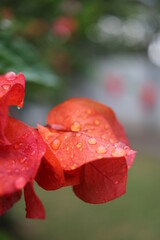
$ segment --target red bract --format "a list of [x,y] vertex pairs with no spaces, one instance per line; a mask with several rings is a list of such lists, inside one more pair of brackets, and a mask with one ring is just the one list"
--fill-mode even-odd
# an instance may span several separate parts
[[[7,74],[0,77],[0,216],[11,207],[16,202],[20,199],[21,195],[21,191],[24,187],[25,191],[25,194],[27,217],[34,218],[44,218],[44,209],[40,201],[36,196],[32,188],[33,182],[41,161],[41,159],[44,154],[45,150],[45,146],[41,137],[38,132],[34,129],[13,118],[8,117],[8,105],[16,105],[22,107],[24,99],[24,95],[25,81],[24,77],[21,73],[17,75],[11,72]],[[30,202],[32,201],[32,207]]]
[[77,27],[77,21],[75,19],[63,16],[61,17],[60,17],[53,22],[51,31],[56,35],[60,37],[69,37],[72,33],[76,31]]
[[[130,149],[126,136],[122,127],[117,120],[112,110],[108,107],[89,99],[71,99],[53,108],[47,117],[47,127],[38,126],[39,131],[47,145],[47,151],[43,159],[42,164],[36,178],[39,185],[48,190],[55,189],[64,185],[73,185],[73,189],[76,195],[83,200],[90,203],[103,203],[109,201],[118,197],[125,193],[126,189],[127,174],[127,170],[132,164],[136,153]],[[57,183],[56,184],[51,179],[55,179]],[[47,179],[47,181],[43,181],[42,179]]]

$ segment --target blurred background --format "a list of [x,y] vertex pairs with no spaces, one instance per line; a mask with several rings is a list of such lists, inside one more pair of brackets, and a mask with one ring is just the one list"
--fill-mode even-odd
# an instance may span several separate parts
[[112,202],[102,205],[90,205],[82,202],[74,196],[70,187],[51,192],[46,192],[36,186],[37,192],[45,205],[47,218],[43,221],[25,219],[24,204],[23,199],[15,205],[13,209],[0,218],[0,239],[8,240],[13,239],[42,239],[63,240],[67,239],[118,240],[155,240],[160,239],[160,210],[159,206],[160,198],[159,186],[160,178],[160,153],[159,149],[160,139],[160,0],[125,0],[121,1],[115,0],[29,0],[25,1],[11,0],[0,0],[0,74],[11,71],[24,73],[26,80],[26,90],[25,103],[23,109],[19,110],[11,108],[12,115],[35,127],[37,123],[46,124],[46,115],[52,107],[70,97],[88,97],[99,101],[113,108],[117,116],[126,130],[129,139],[133,149],[137,150],[137,156],[128,176],[127,194]]

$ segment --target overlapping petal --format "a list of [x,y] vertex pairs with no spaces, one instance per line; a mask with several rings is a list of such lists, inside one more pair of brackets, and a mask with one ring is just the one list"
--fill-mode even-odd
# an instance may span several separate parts
[[[44,218],[44,210],[42,205],[40,201],[36,196],[33,190],[31,192],[32,187],[26,187],[29,185],[33,186],[33,181],[36,175],[41,162],[42,157],[45,152],[45,145],[38,131],[15,119],[8,116],[8,107],[11,105],[15,105],[19,107],[23,107],[24,95],[25,81],[23,73],[17,74],[10,72],[0,77],[0,215],[2,214],[10,208],[20,199],[21,195],[21,191],[25,186],[25,195],[27,210],[27,217],[38,218]],[[39,209],[40,215],[34,209]],[[31,206],[32,201],[32,208]],[[30,208],[29,210],[28,205]]]
[[18,192],[14,192],[13,194],[8,194],[0,197],[0,216],[12,207],[21,197],[21,191],[16,191]]
[[43,206],[40,200],[35,193],[33,188],[33,184],[31,183],[27,183],[27,184],[24,189],[24,193],[26,205],[26,217],[29,218],[33,218],[44,219],[45,217],[45,211]]
[[6,126],[8,115],[8,108],[10,105],[14,105],[20,107],[22,107],[23,106],[25,90],[25,79],[23,74],[21,73],[17,74],[17,76],[14,72],[10,72],[8,73],[0,76],[0,144],[7,144],[8,141],[7,140],[4,134],[4,130]]
[[[53,108],[47,118],[48,127],[39,126],[38,129],[44,140],[51,150],[50,158],[57,158],[64,172],[64,175],[67,181],[66,184],[76,185],[74,188],[75,194],[85,201],[93,203],[100,203],[108,201],[120,196],[126,191],[127,167],[131,167],[135,155],[134,151],[130,149],[126,136],[122,127],[116,118],[112,110],[108,107],[89,99],[71,99]],[[46,155],[45,159],[48,159]]]
[[0,145],[0,196],[11,195],[20,190],[29,182],[33,182],[34,179],[41,162],[41,159],[44,154],[45,150],[45,146],[43,142],[41,137],[36,130],[32,128],[13,118],[9,117],[7,125],[5,129],[5,135],[11,144],[7,145]]

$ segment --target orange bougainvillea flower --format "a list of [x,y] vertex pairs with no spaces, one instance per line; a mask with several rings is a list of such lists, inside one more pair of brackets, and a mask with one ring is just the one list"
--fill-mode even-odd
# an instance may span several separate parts
[[37,130],[34,129],[11,117],[8,117],[8,106],[15,105],[19,107],[23,106],[24,97],[25,81],[23,74],[19,73],[17,76],[13,71],[4,75],[0,76],[0,215],[1,215],[14,205],[13,204],[19,200],[21,196],[21,191],[24,187],[24,192],[25,196],[27,217],[32,218],[44,218],[45,216],[44,209],[42,204],[36,195],[33,189],[33,181],[38,169],[41,162],[41,159],[45,152],[45,146],[42,139]]
[[45,127],[38,125],[38,129],[47,146],[47,150],[44,156],[36,178],[36,180],[40,186],[47,190],[57,189],[62,186],[72,185],[75,193],[80,199],[90,203],[103,203],[114,199],[124,194],[126,190],[127,174],[128,168],[132,165],[135,155],[135,151],[131,150],[127,139],[123,129],[110,108],[95,101],[88,99],[82,99],[71,99],[57,106],[50,111],[47,120],[47,126]]

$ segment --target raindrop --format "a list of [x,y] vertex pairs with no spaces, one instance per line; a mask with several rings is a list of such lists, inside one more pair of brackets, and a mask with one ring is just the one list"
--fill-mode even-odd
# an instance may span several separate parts
[[117,185],[119,182],[117,181],[113,182]]
[[96,151],[98,152],[96,153],[102,154],[106,153],[106,148],[103,146],[99,146],[100,147],[97,147]]
[[55,139],[52,143],[51,145],[53,150],[57,150],[59,148],[60,144],[60,140],[59,139]]
[[79,133],[77,133],[76,136],[79,137],[82,135]]
[[125,151],[126,150],[130,150],[130,149],[128,146],[124,146]]
[[31,156],[35,155],[36,151],[34,149],[31,153]]
[[106,138],[105,134],[104,136],[103,134],[102,139],[104,139],[105,141]]
[[15,143],[14,145],[14,149],[17,149],[15,150],[19,149],[19,145],[20,147],[19,143]]
[[73,158],[73,154],[71,154],[70,157]]
[[112,156],[117,157],[124,156],[125,154],[125,150],[121,148],[117,147],[119,148],[117,148],[112,152]]
[[20,177],[16,179],[18,180],[15,181],[15,187],[18,189],[22,189],[24,186],[26,182],[26,181],[24,177]]
[[113,139],[112,139],[110,139],[110,143],[112,143],[113,145],[114,141]]
[[64,138],[67,139],[68,138],[66,134]]
[[89,108],[87,111],[87,114],[91,114],[92,112]]
[[18,106],[17,109],[20,110],[21,108],[22,107]]
[[71,168],[73,171],[75,169],[77,165],[75,164],[73,164]]
[[105,124],[104,128],[107,129],[109,128],[108,124]]
[[76,148],[81,148],[82,147],[82,143],[80,142],[79,143],[78,142],[76,146],[78,147]]
[[8,84],[6,84],[1,87],[5,90],[8,90],[10,87],[10,85]]
[[90,145],[95,145],[97,142],[95,138],[90,138],[89,137],[88,142]]
[[16,76],[16,73],[12,72],[7,72],[9,73],[5,74],[5,76],[7,79],[8,80],[14,80]]
[[22,157],[24,158],[20,159],[20,163],[23,164],[27,159],[27,157]]
[[99,121],[97,120],[94,121],[94,122],[97,127],[99,125]]
[[73,132],[79,132],[81,128],[81,126],[79,122],[76,121],[72,124],[71,129]]
[[92,133],[92,130],[90,129],[86,132],[91,133]]

